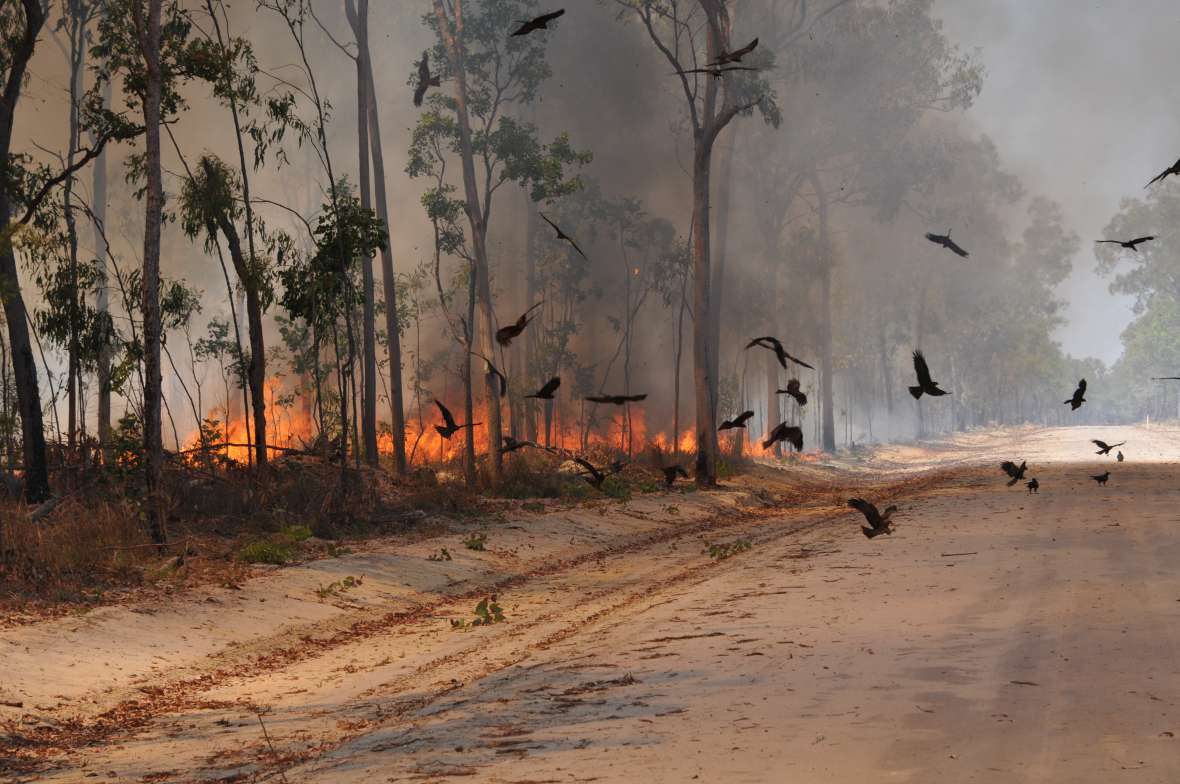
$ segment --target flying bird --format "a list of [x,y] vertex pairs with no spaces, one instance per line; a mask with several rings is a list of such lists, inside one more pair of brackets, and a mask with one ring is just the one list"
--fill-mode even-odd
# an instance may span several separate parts
[[752,339],[745,347],[747,349],[756,346],[772,350],[775,354],[782,367],[786,369],[788,360],[796,364],[814,370],[813,366],[793,356],[786,352],[781,342],[777,338],[770,336],[765,336]]
[[568,242],[583,258],[588,260],[585,254],[573,239],[562,231],[558,226],[549,219],[542,213],[538,213],[547,224],[553,228],[556,233],[556,239]]
[[1153,377],[1152,380],[1180,380],[1180,377]]
[[868,526],[862,525],[862,531],[867,538],[874,538],[882,534],[892,535],[893,531],[893,525],[890,518],[898,507],[890,505],[882,514],[872,503],[859,498],[848,499],[848,506],[861,512],[868,522]]
[[537,447],[536,443],[527,440],[519,441],[510,436],[505,436],[502,443],[501,448],[501,453],[507,453],[515,451],[525,447]]
[[491,360],[479,353],[472,351],[471,354],[479,357],[485,361],[485,374],[496,377],[499,381],[500,395],[504,397],[507,393],[507,378],[494,364]]
[[1108,455],[1112,449],[1125,444],[1127,442],[1122,442],[1115,444],[1108,445],[1106,442],[1096,439],[1092,439],[1091,443],[1098,447],[1097,455]]
[[1101,240],[1095,242],[1098,244],[1117,244],[1123,248],[1138,252],[1137,245],[1156,239],[1155,235],[1148,235],[1135,238],[1127,241],[1115,240]]
[[1088,385],[1084,378],[1079,381],[1077,388],[1070,399],[1063,402],[1063,404],[1071,405],[1071,410],[1076,410],[1085,402],[1084,394]]
[[730,429],[741,428],[746,428],[746,422],[755,415],[753,410],[746,410],[730,420],[724,420],[718,428],[719,432]]
[[764,450],[769,448],[774,444],[781,441],[787,441],[792,444],[796,451],[802,451],[803,447],[803,433],[802,428],[795,426],[790,426],[785,423],[781,423],[776,426],[762,443],[762,447]]
[[753,51],[758,45],[759,39],[756,37],[746,46],[731,52],[722,51],[717,57],[715,61],[708,64],[711,66],[718,66],[733,63],[740,63],[743,57]]
[[555,376],[547,381],[536,393],[523,396],[526,398],[533,398],[545,400],[552,400],[555,392],[559,387],[561,383],[560,377]]
[[583,458],[576,457],[572,460],[586,471],[582,476],[589,484],[597,489],[601,490],[603,483],[608,476],[622,470],[623,464],[617,461],[613,463],[609,468],[603,469],[599,469]]
[[538,302],[527,310],[519,318],[516,322],[507,326],[500,328],[495,334],[495,339],[500,346],[504,347],[508,347],[514,339],[520,335],[530,322],[529,314],[535,309],[540,306],[544,302]]
[[726,73],[738,71],[758,71],[762,69],[753,67],[735,66],[729,67],[711,67],[688,69],[674,72],[674,75],[688,74],[693,73],[701,73],[710,75],[717,80]]
[[1027,463],[1023,460],[1019,467],[1013,461],[1004,461],[1000,467],[1011,479],[1006,485],[1010,487],[1023,479],[1027,468]]
[[646,398],[647,394],[639,394],[635,395],[610,395],[588,396],[583,399],[595,403],[617,405],[623,405],[630,402],[640,402]]
[[413,96],[413,102],[415,106],[421,106],[425,95],[429,87],[439,87],[441,83],[439,77],[430,73],[429,64],[429,52],[424,50],[422,58],[418,66],[418,83]]
[[939,388],[938,383],[932,380],[929,369],[922,352],[916,350],[913,354],[913,362],[917,378],[917,385],[908,387],[910,394],[916,399],[920,399],[924,393],[931,396],[939,396],[951,394]]
[[1035,477],[1025,484],[1030,494],[1038,493],[1039,489],[1039,483]]
[[947,249],[964,258],[968,257],[969,253],[951,239],[949,228],[945,235],[940,235],[928,232],[924,235],[926,239]]
[[518,29],[511,34],[512,37],[526,35],[535,31],[548,29],[548,23],[555,20],[560,17],[566,12],[563,8],[556,11],[544,14],[528,21],[524,21]]
[[452,437],[454,433],[466,427],[473,427],[483,423],[474,423],[466,425],[457,425],[451,412],[446,406],[436,399],[435,402],[440,411],[444,421],[444,425],[435,425],[435,429],[443,438],[448,440]]
[[776,390],[776,394],[787,394],[794,398],[797,403],[800,407],[805,406],[807,402],[807,395],[801,391],[799,379],[792,378],[788,382],[786,390],[780,389]]
[[1099,486],[1104,486],[1108,480],[1110,476],[1110,472],[1108,469],[1104,474],[1098,475],[1093,475],[1089,477],[1096,481]]
[[1145,188],[1149,187],[1153,184],[1164,179],[1170,175],[1180,175],[1180,158],[1173,165],[1166,169],[1146,184]]
[[675,465],[664,467],[662,469],[665,479],[665,487],[671,487],[678,476],[688,480],[689,475],[683,467],[677,464]]

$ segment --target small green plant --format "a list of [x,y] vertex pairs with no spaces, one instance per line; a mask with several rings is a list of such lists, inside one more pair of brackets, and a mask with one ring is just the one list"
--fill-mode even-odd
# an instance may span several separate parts
[[339,595],[353,588],[360,586],[363,582],[363,576],[359,577],[355,577],[350,575],[339,581],[333,581],[326,586],[320,585],[316,590],[317,596],[322,600]]
[[282,565],[287,563],[295,556],[292,546],[285,542],[278,542],[263,540],[259,540],[246,545],[239,550],[237,554],[238,560],[253,564],[263,564]]
[[338,558],[351,553],[351,549],[345,546],[336,544],[330,541],[327,546],[327,554],[329,557]]
[[436,553],[427,556],[427,560],[432,561],[449,561],[454,560],[446,547],[442,548]]
[[710,557],[716,560],[724,560],[741,552],[751,549],[752,545],[748,540],[742,539],[727,543],[717,544],[710,544],[707,551]]
[[293,542],[302,542],[312,537],[313,533],[310,527],[301,524],[285,526],[280,532],[283,536]]
[[483,532],[471,534],[463,543],[467,549],[475,551],[484,551],[486,548],[487,534]]
[[480,601],[473,610],[476,619],[469,621],[462,619],[452,619],[450,623],[453,629],[466,629],[481,626],[485,626],[506,621],[502,608],[498,603],[495,596],[491,596]]

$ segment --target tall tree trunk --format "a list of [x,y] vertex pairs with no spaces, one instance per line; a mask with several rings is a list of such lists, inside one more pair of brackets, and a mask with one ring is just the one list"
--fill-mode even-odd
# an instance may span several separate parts
[[[463,0],[453,0],[454,21],[449,20],[442,0],[433,0],[434,10],[453,71],[455,86],[455,108],[458,124],[467,214],[470,223],[475,263],[476,286],[480,309],[480,328],[476,331],[481,354],[490,358],[495,356],[494,335],[494,317],[491,297],[489,262],[486,244],[487,229],[480,201],[474,165],[474,154],[467,105],[468,100],[463,39]],[[497,381],[492,374],[485,374],[485,399],[489,449],[489,474],[493,485],[499,482],[502,467],[500,398]]]
[[710,375],[712,349],[709,344],[710,288],[711,284],[709,215],[710,195],[711,142],[698,132],[695,144],[693,174],[693,337],[694,383],[697,445],[696,482],[707,487],[716,485],[718,448],[716,429],[716,405],[712,395],[714,387]]
[[725,270],[728,253],[728,234],[735,150],[737,144],[740,126],[735,126],[731,133],[730,143],[722,148],[719,169],[718,197],[714,216],[715,220],[716,240],[712,261],[712,274],[710,298],[711,309],[709,315],[710,344],[713,350],[710,374],[714,402],[719,400],[719,363],[721,336],[721,311],[723,302]]
[[141,5],[137,2],[134,9],[146,74],[143,108],[146,137],[146,199],[142,286],[141,294],[144,341],[144,413],[143,420],[149,527],[153,541],[161,545],[165,540],[161,490],[163,455],[161,421],[162,388],[161,343],[162,332],[159,296],[160,276],[160,245],[163,201],[160,139],[162,80],[160,53],[162,0],[147,0],[147,18],[143,16]]
[[[101,314],[109,314],[108,262],[109,247],[106,241],[107,189],[107,157],[105,151],[92,162],[92,209],[94,224],[94,248],[98,257],[101,279],[96,298],[96,309]],[[110,336],[105,336],[97,359],[97,382],[98,388],[97,411],[97,431],[100,444],[104,451],[104,460],[109,459],[108,451],[111,441],[112,432],[111,419],[111,369],[112,351]],[[104,108],[109,108],[111,100],[111,86],[109,82],[104,85],[102,98]],[[95,142],[93,135],[90,142]]]
[[[372,257],[361,259],[363,308],[362,321],[362,366],[363,390],[361,398],[361,433],[365,462],[371,466],[376,466],[378,461],[376,414],[375,288]],[[371,193],[369,159],[369,112],[367,47],[361,47],[360,42],[367,32],[367,0],[360,0],[356,14],[349,14],[358,44],[358,51],[356,59],[357,77],[358,183],[361,206],[367,210],[371,208]]]
[[[774,353],[766,351],[764,359],[766,363],[766,393],[767,397],[765,431],[768,435],[781,421],[780,404],[777,392],[778,387],[779,365]],[[772,446],[773,454],[777,457],[782,457],[781,442],[777,442]]]
[[[538,218],[528,193],[522,189],[527,213],[525,224],[526,239],[525,246],[525,273],[526,309],[537,301],[536,235]],[[533,329],[526,334],[523,347],[524,352],[523,365],[520,371],[523,378],[536,380],[538,386],[546,380],[537,370],[539,363],[537,354],[541,330]],[[523,406],[522,412],[524,420],[524,439],[532,441],[537,441],[536,400],[526,400]]]
[[833,334],[831,296],[832,254],[830,245],[829,208],[826,191],[819,175],[813,171],[810,176],[818,201],[821,304],[821,368],[820,372],[822,428],[821,435],[823,451],[835,452],[834,394],[833,363]]

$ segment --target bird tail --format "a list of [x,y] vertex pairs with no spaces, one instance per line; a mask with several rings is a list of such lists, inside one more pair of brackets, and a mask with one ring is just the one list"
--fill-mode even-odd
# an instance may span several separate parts
[[1021,479],[1018,477],[1013,477],[1007,484],[1008,487],[1011,487],[1015,485]]
[[764,450],[767,449],[774,443],[773,440],[765,440],[760,443],[762,443],[762,447]]
[[911,386],[907,388],[911,395],[915,400],[920,399],[923,394],[923,390],[921,386]]

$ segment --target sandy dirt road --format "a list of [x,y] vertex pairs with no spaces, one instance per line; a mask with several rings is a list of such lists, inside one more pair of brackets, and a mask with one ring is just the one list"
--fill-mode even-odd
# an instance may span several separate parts
[[[607,531],[635,546],[594,548],[501,585],[506,624],[453,632],[448,619],[470,613],[471,596],[425,603],[426,586],[417,586],[418,611],[332,638],[331,625],[354,617],[308,619],[245,644],[255,658],[218,652],[213,663],[184,662],[184,674],[143,668],[131,681],[109,671],[105,689],[65,688],[59,704],[38,719],[48,727],[74,727],[65,716],[92,704],[87,718],[51,743],[46,766],[12,780],[72,782],[177,781],[395,782],[406,781],[569,782],[688,781],[763,782],[1178,782],[1180,773],[1180,430],[1074,428],[965,436],[940,445],[883,449],[869,466],[847,467],[811,489],[815,499],[786,511],[717,497],[669,525],[668,499],[635,505],[632,529]],[[898,502],[897,535],[866,541],[851,514],[837,509],[847,484]],[[1028,459],[1043,488],[1038,496],[1005,486],[996,464],[1009,457]],[[1092,455],[1091,438],[1129,440],[1125,464]],[[702,552],[708,543],[748,541],[751,548],[719,562]],[[16,630],[6,641],[34,652],[43,630]],[[112,703],[135,720],[130,730],[101,725]],[[75,661],[55,661],[44,677],[85,667],[86,650],[75,650]],[[303,637],[300,656],[271,638]],[[1109,467],[1113,475],[1104,489],[1088,478]],[[17,677],[28,677],[31,659],[13,666]],[[128,641],[128,661],[149,658]]]

